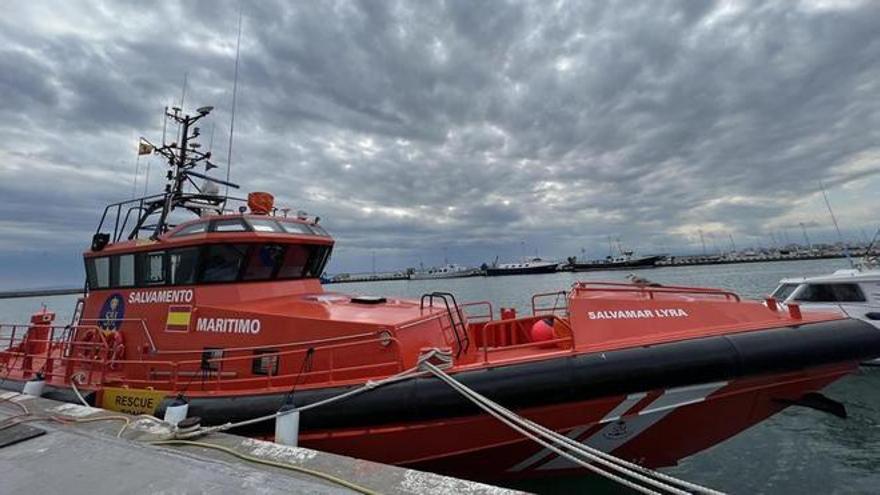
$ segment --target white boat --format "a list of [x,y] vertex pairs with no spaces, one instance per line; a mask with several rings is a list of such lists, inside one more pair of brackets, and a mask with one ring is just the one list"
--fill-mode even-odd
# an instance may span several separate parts
[[[880,269],[869,267],[836,270],[833,274],[809,277],[783,278],[772,294],[773,298],[784,304],[795,303],[805,310],[838,310],[853,318],[868,322],[880,330]],[[880,359],[875,359],[870,364],[880,364]]]
[[434,267],[415,271],[409,277],[414,280],[429,279],[438,279],[453,278],[477,276],[481,274],[480,269],[454,264],[447,264],[440,267]]

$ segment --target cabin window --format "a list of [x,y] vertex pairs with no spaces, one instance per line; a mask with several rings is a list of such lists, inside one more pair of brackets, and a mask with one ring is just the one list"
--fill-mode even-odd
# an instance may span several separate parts
[[141,277],[143,285],[159,285],[165,283],[165,251],[159,251],[157,252],[148,252],[143,254],[141,260]]
[[199,248],[183,248],[169,251],[170,283],[174,285],[189,285],[195,283],[199,256]]
[[294,234],[313,235],[313,231],[306,224],[295,222],[282,222],[281,225],[286,232],[290,234]]
[[278,273],[278,278],[302,278],[309,260],[310,252],[309,246],[301,245],[289,245],[286,249],[281,267]]
[[178,231],[179,232],[174,233],[172,237],[179,237],[188,235],[192,235],[206,232],[208,226],[207,222],[200,222],[187,226]]
[[250,224],[254,231],[259,232],[269,232],[271,233],[282,232],[281,228],[278,223],[272,220],[266,219],[248,219],[248,223]]
[[205,252],[204,267],[200,279],[203,282],[231,282],[236,281],[241,270],[247,249],[247,245],[239,244],[215,244],[207,247]]
[[806,284],[796,295],[795,300],[802,302],[866,302],[865,297],[858,285],[850,283],[837,283],[835,284]]
[[866,299],[860,287],[856,284],[834,284],[833,289],[837,302],[865,302]]
[[800,284],[782,284],[776,289],[772,295],[776,300],[781,301],[785,301],[794,291]]
[[278,244],[267,244],[263,245],[254,245],[250,248],[242,277],[242,280],[248,281],[259,280],[267,280],[272,278],[283,256],[284,248]]
[[113,287],[131,287],[135,285],[135,258],[133,254],[116,256],[112,258],[111,269],[111,277]]
[[219,371],[221,367],[221,363],[220,361],[223,357],[225,351],[221,348],[204,348],[202,353],[200,367],[201,371]]
[[310,226],[316,235],[327,237],[330,237],[329,233],[324,229],[320,226],[316,224]]
[[279,357],[277,354],[278,350],[272,349],[259,349],[254,351],[254,358],[252,362],[252,373],[255,375],[267,375],[274,376],[278,374],[279,364]]
[[230,219],[218,220],[213,223],[213,231],[221,233],[238,232],[244,232],[248,231],[248,226],[239,218],[234,219]]
[[104,289],[109,288],[110,276],[110,262],[108,257],[102,257],[98,258],[86,259],[86,266],[88,283],[90,288],[95,289]]

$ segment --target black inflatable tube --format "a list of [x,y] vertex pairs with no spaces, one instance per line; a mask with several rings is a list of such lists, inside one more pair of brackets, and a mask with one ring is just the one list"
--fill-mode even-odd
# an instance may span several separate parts
[[[880,330],[858,320],[835,320],[788,327],[687,340],[599,353],[584,354],[529,363],[456,373],[456,378],[477,391],[511,408],[550,405],[662,388],[676,387],[743,377],[795,371],[838,363],[855,362],[880,356]],[[378,388],[338,403],[303,413],[300,426],[305,430],[368,426],[470,415],[478,412],[477,408],[437,379],[420,378]],[[189,415],[199,415],[210,425],[238,421],[276,412],[285,398],[283,394],[240,397],[192,398]],[[337,395],[350,388],[296,391],[294,400],[297,405],[303,405]],[[265,427],[273,428],[270,421]]]

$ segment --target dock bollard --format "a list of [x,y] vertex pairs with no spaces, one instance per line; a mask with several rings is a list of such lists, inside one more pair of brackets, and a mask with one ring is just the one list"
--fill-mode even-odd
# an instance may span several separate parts
[[292,397],[289,397],[278,411],[275,422],[275,443],[294,447],[298,446],[298,440],[300,413],[294,405]]
[[24,386],[22,390],[23,394],[38,397],[42,395],[45,385],[45,379],[41,373],[37,373],[34,379],[27,381]]
[[188,411],[188,402],[181,393],[166,407],[164,415],[163,421],[172,425],[172,426],[176,426],[187,417]]

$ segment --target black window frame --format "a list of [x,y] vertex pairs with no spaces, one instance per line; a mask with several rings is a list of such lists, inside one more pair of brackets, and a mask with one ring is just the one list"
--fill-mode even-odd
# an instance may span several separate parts
[[[100,256],[96,257],[86,258],[86,268],[87,282],[89,289],[98,290],[103,290],[112,288],[112,267],[111,256]],[[107,284],[103,286],[98,284],[98,270],[97,261],[107,259]]]
[[97,257],[85,258],[86,280],[89,290],[103,290],[111,288],[111,264],[109,260],[108,261],[107,285],[102,287],[98,285],[97,268],[97,260],[109,258],[109,256],[101,256]]
[[[98,290],[117,288],[152,288],[164,286],[184,286],[277,281],[302,280],[320,278],[332,254],[332,245],[305,243],[288,243],[276,241],[267,242],[235,242],[215,243],[193,246],[184,246],[126,253],[116,255],[85,258],[86,282],[89,289]],[[227,247],[232,246],[243,248],[240,265],[234,279],[228,280],[208,281],[204,280],[208,253],[217,246]],[[244,279],[249,259],[255,251],[270,245],[279,246],[281,251],[269,277]],[[185,282],[176,281],[173,271],[171,256],[184,251],[195,252],[194,280]],[[305,248],[308,252],[306,261],[301,274],[294,276],[280,276],[288,249],[295,246]],[[134,256],[134,284],[124,286],[119,284],[119,261],[122,256]],[[147,282],[150,258],[161,256],[162,264],[162,281]],[[97,284],[97,262],[101,259],[106,259],[108,268],[107,285],[102,287]]]
[[[288,245],[277,242],[266,242],[264,243],[252,243],[249,247],[245,255],[244,262],[241,268],[238,281],[243,282],[255,282],[276,280],[282,266]],[[281,249],[267,278],[252,278],[246,279],[245,276],[247,272],[248,264],[255,252],[267,246],[276,246]]]
[[[202,246],[201,257],[197,277],[195,283],[199,285],[207,285],[229,283],[235,283],[242,282],[242,276],[246,265],[246,261],[252,244],[257,243],[235,242],[236,243],[228,242],[226,243],[214,243]],[[205,280],[204,277],[208,267],[208,259],[210,250],[219,246],[229,247],[234,246],[245,246],[241,257],[241,261],[236,274],[232,280]]]
[[[252,231],[258,233],[264,233],[283,234],[287,232],[281,224],[276,220],[270,217],[266,217],[264,218],[247,218],[246,222]],[[269,231],[259,230],[255,226],[262,223],[270,224],[274,226],[275,230]]]
[[[191,235],[203,234],[209,232],[210,222],[206,221],[200,221],[184,227],[178,231],[171,235],[172,238],[183,237]],[[203,227],[203,230],[193,232],[189,230],[198,227]]]
[[[859,284],[854,282],[819,282],[815,283],[805,283],[803,288],[799,289],[793,301],[805,303],[825,303],[829,304],[848,303],[857,303],[866,302],[867,300]],[[857,299],[841,299],[839,289],[844,286],[855,289],[855,293],[858,294]],[[827,292],[828,297],[820,299],[811,298],[807,299],[802,298],[806,295],[813,296],[812,291],[821,289]],[[808,290],[812,292],[807,294]]]
[[[838,282],[832,284],[832,290],[838,303],[867,302],[867,299],[861,287],[858,283],[848,282],[844,283]],[[841,293],[837,290],[844,287],[855,289],[853,294],[856,294],[856,299],[841,299]]]
[[[253,355],[251,371],[253,375],[264,376],[278,376],[280,367],[280,362],[281,356],[277,353],[281,352],[277,349],[254,349]],[[274,366],[270,369],[265,369],[264,362],[265,359],[274,359]],[[267,354],[272,354],[268,356]]]
[[[241,217],[237,217],[233,218],[224,218],[210,221],[209,232],[223,234],[233,234],[253,231],[250,225]],[[234,223],[238,223],[244,228],[241,230],[233,230],[227,231],[217,230],[217,227],[222,224],[232,224]]]
[[[288,220],[279,222],[283,232],[290,235],[316,235],[314,230],[312,229],[310,225],[304,222],[300,222]],[[286,226],[290,225],[295,225],[299,231],[293,232],[289,230]]]
[[[136,286],[140,288],[144,288],[164,286],[169,284],[169,265],[168,261],[167,250],[163,248],[159,250],[143,251],[138,253],[135,260],[136,272]],[[148,259],[160,255],[162,259],[162,274],[163,278],[161,282],[148,282],[146,276],[150,266]]]
[[[110,288],[132,288],[137,287],[137,278],[138,270],[136,253],[122,253],[124,254],[115,255],[110,257]],[[132,258],[132,275],[130,284],[123,284],[120,282],[121,266],[121,258],[125,257],[130,255]]]
[[[199,370],[205,372],[221,372],[222,368],[222,360],[225,355],[225,348],[209,347],[204,347],[201,354],[201,361]],[[219,360],[216,362],[210,362],[213,360]]]
[[[165,250],[166,264],[166,285],[175,286],[180,286],[195,285],[199,284],[199,276],[202,266],[204,251],[204,246],[184,246]],[[182,251],[195,251],[196,255],[195,265],[193,268],[193,277],[191,282],[183,283],[177,281],[174,275],[171,260],[171,255]]]

